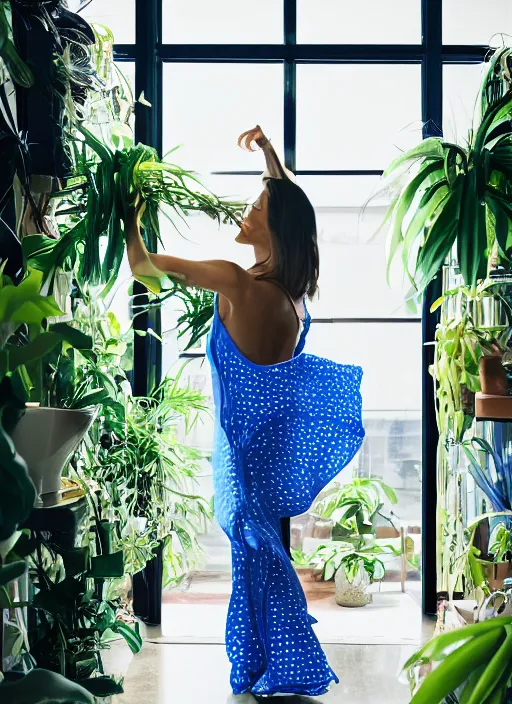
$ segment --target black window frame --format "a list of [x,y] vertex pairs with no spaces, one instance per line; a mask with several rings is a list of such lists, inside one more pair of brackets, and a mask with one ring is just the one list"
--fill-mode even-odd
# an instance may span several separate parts
[[[442,45],[442,0],[421,0],[421,42],[417,44],[297,44],[297,0],[283,0],[284,35],[282,44],[163,44],[163,0],[135,0],[136,35],[134,44],[115,44],[115,61],[135,62],[135,89],[137,97],[142,91],[153,107],[150,111],[140,103],[136,104],[135,133],[136,140],[155,146],[161,154],[163,133],[163,64],[175,62],[228,63],[282,63],[284,67],[284,157],[286,166],[299,175],[340,176],[357,176],[380,175],[380,170],[296,170],[296,80],[297,66],[304,63],[355,64],[372,63],[421,65],[423,136],[442,135],[443,64],[471,64],[483,62],[488,52],[488,46],[458,45]],[[436,462],[438,436],[434,408],[434,389],[428,369],[433,359],[433,348],[424,344],[422,350],[422,542],[423,610],[428,615],[436,612],[436,509],[437,505]],[[145,396],[161,378],[161,345],[152,335],[136,335],[134,342],[134,393]],[[436,280],[427,291],[421,318],[361,318],[317,320],[317,323],[355,322],[366,324],[371,322],[412,323],[422,324],[422,343],[433,341],[438,318],[430,312],[430,303],[438,297],[440,282]],[[135,328],[143,333],[149,328],[160,333],[160,317],[158,309],[136,317]],[[139,305],[147,300],[145,288],[136,281],[134,290]],[[215,172],[233,175],[249,175],[260,172],[243,171]]]

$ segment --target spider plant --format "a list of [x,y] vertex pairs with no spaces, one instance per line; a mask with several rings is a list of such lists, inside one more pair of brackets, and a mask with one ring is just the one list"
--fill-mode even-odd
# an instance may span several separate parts
[[388,248],[388,271],[395,257],[401,252],[402,263],[415,292],[422,293],[441,267],[454,248],[464,282],[472,288],[487,275],[488,253],[495,247],[504,259],[512,240],[512,189],[510,183],[512,176],[512,94],[510,87],[511,49],[505,47],[496,51],[491,58],[482,84],[480,104],[481,113],[469,135],[467,144],[450,143],[439,137],[426,138],[421,144],[398,157],[385,172],[381,190],[390,189],[394,194],[383,224],[389,225]]
[[[55,388],[61,401],[66,392],[71,392],[71,402],[93,395],[102,408],[83,446],[83,451],[74,463],[73,469],[89,489],[94,511],[101,521],[107,518],[116,524],[116,539],[124,554],[127,574],[132,574],[142,569],[162,540],[165,546],[165,558],[174,581],[179,581],[184,573],[184,561],[191,562],[198,553],[197,532],[211,516],[211,504],[193,491],[201,453],[180,443],[177,438],[177,425],[184,424],[187,433],[198,420],[198,415],[206,409],[206,403],[200,393],[183,385],[181,378],[183,367],[173,378],[169,377],[147,398],[133,397],[123,366],[127,340],[113,314],[106,309],[103,300],[90,296],[79,305],[75,314],[76,323],[93,338],[94,359],[75,354],[73,370],[67,364],[61,369],[57,368]],[[181,551],[173,550],[172,533],[181,545]],[[72,383],[70,387],[64,382],[70,378]]]
[[188,335],[188,341],[184,349],[185,352],[195,347],[209,330],[214,311],[214,295],[211,291],[185,287],[175,281],[169,295],[177,297],[185,306],[185,311],[179,316],[177,321],[178,327],[178,339]]

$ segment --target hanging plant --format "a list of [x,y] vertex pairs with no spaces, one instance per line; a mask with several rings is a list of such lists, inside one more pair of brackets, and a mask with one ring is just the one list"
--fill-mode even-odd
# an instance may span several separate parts
[[[184,221],[191,213],[202,212],[221,223],[231,222],[238,223],[245,204],[226,201],[216,196],[203,186],[196,174],[177,165],[160,160],[155,149],[142,144],[115,151],[97,138],[82,124],[77,130],[81,137],[74,144],[77,177],[59,197],[69,197],[71,208],[64,211],[78,216],[76,224],[63,230],[58,240],[42,235],[25,238],[24,249],[33,266],[49,274],[58,266],[69,270],[79,263],[79,280],[86,281],[91,285],[105,284],[104,295],[109,291],[116,280],[124,252],[123,220],[128,208],[138,200],[146,202],[142,223],[147,242],[161,241],[159,217],[161,206],[167,206],[171,212],[162,211],[179,232],[179,220]],[[157,282],[147,282],[155,293],[161,289]],[[105,255],[101,256],[101,238],[106,238]],[[78,204],[72,203],[75,197],[79,198]]]
[[386,171],[380,193],[388,189],[394,194],[383,224],[389,226],[388,249],[388,275],[393,260],[399,254],[414,291],[421,294],[439,271],[454,247],[464,282],[471,287],[487,275],[488,253],[495,245],[504,260],[512,241],[512,101],[510,87],[510,72],[512,65],[512,48],[501,48],[492,55],[482,85],[480,108],[481,117],[476,117],[476,127],[470,131],[467,145],[454,144],[437,137],[426,138],[421,144],[397,158]]

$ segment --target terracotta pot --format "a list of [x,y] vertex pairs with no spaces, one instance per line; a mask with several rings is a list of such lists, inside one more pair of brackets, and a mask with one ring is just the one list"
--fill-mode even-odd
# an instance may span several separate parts
[[503,366],[501,355],[493,355],[491,356],[484,356],[480,359],[479,368],[479,374],[482,391],[483,394],[497,396],[508,396],[508,388],[506,372]]
[[74,452],[90,427],[97,413],[97,407],[80,410],[33,407],[28,409],[13,431],[12,438],[17,451],[27,463],[29,474],[39,495],[60,492],[62,472],[67,461]]
[[486,575],[489,582],[489,585],[492,590],[498,590],[503,588],[503,583],[506,578],[512,577],[512,563],[508,562],[501,562],[493,563],[485,568]]

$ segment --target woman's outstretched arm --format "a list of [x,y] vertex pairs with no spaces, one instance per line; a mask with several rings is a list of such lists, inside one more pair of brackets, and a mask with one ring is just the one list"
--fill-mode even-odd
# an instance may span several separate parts
[[125,221],[125,232],[128,260],[133,276],[144,283],[149,279],[161,279],[167,276],[187,286],[192,286],[221,293],[231,300],[235,299],[244,291],[249,279],[247,272],[237,264],[223,260],[195,261],[162,254],[155,254],[148,251],[141,235],[141,218],[144,206],[133,209]]

